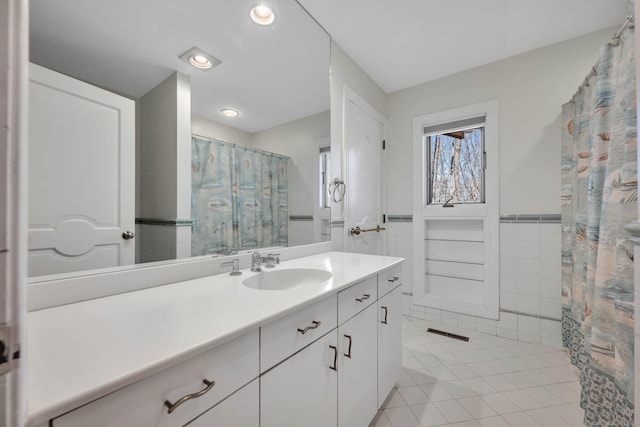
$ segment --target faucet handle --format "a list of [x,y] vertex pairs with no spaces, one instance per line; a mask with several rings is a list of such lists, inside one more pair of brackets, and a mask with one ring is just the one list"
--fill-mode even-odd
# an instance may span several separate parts
[[230,273],[231,276],[238,276],[242,274],[242,273],[239,269],[239,258],[234,258],[233,260],[226,262],[220,263],[221,267],[226,267],[231,265],[232,266],[232,270]]
[[279,258],[280,254],[281,253],[271,253],[267,255],[267,265],[264,267],[270,268],[274,268],[275,264],[279,264],[280,262]]

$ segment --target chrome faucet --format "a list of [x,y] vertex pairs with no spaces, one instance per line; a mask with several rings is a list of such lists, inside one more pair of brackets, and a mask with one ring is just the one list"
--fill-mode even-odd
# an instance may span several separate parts
[[250,270],[254,272],[258,272],[262,271],[263,264],[265,268],[271,268],[275,267],[275,264],[279,264],[279,254],[269,254],[265,257],[261,256],[257,250],[253,252],[251,260],[251,266]]

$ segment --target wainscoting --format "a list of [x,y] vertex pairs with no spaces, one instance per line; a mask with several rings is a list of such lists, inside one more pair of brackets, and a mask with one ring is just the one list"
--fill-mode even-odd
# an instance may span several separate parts
[[430,323],[467,329],[525,342],[541,344],[561,349],[561,279],[560,256],[560,215],[500,215],[500,317],[498,321],[420,306],[412,303],[413,280],[412,275],[413,268],[412,255],[413,224],[411,215],[389,215],[387,229],[388,255],[406,257],[403,267],[403,314],[426,320]]

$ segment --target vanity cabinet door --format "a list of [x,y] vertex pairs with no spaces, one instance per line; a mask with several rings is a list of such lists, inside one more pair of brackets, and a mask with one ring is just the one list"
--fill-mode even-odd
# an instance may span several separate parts
[[[172,427],[182,426],[200,414],[212,407],[243,386],[258,377],[259,359],[259,337],[257,329],[208,351],[98,399],[53,420],[52,427],[84,427],[93,426],[108,427],[139,426]],[[175,404],[181,401],[170,414],[165,402],[169,402]],[[183,399],[186,395],[192,398]],[[210,383],[205,385],[204,380]]]
[[328,334],[262,375],[260,379],[260,411],[261,427],[327,427],[336,426],[337,412],[337,371],[338,355],[336,346],[337,332],[334,330]]
[[338,374],[338,427],[367,427],[377,412],[377,306],[373,304],[338,328],[339,369]]
[[259,384],[258,379],[256,379],[209,410],[197,418],[186,426],[190,427],[259,427]]
[[265,372],[288,357],[326,334],[337,327],[337,297],[333,295],[263,326],[260,330],[260,373]]
[[392,291],[380,299],[377,304],[378,312],[378,408],[382,405],[389,394],[395,385],[399,377],[402,364],[402,319],[401,312],[402,308],[401,297],[401,287],[399,286]]

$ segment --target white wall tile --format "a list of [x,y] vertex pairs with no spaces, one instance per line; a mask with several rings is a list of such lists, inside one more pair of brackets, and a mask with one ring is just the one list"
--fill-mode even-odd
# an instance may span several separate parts
[[551,242],[542,240],[540,244],[540,251],[541,249],[540,258],[542,260],[560,262],[561,256],[561,242]]
[[515,331],[517,331],[518,327],[518,318],[516,314],[508,313],[504,312],[500,312],[500,318],[497,322],[497,329],[505,329]]
[[517,278],[517,290],[519,295],[540,296],[541,292],[540,279],[537,277],[521,277],[523,276]]
[[477,322],[477,328],[478,332],[480,332],[492,335],[496,335],[497,333],[497,321],[488,319],[479,318]]
[[536,317],[526,316],[522,315],[518,315],[518,332],[524,332],[536,335],[541,335],[541,319]]
[[561,298],[561,292],[562,288],[560,279],[544,279],[544,278],[540,280],[541,289],[540,296],[548,298]]
[[520,294],[518,297],[518,312],[539,316],[540,315],[541,299],[540,297]]
[[517,228],[518,224],[514,223],[500,223],[500,241],[517,241]]
[[505,278],[517,278],[517,257],[504,256],[506,257],[500,256],[500,276],[501,282]]
[[517,223],[517,241],[540,241],[540,224],[534,223],[536,224],[524,223]]
[[424,319],[424,307],[415,304],[411,304],[411,316],[416,318],[423,319]]
[[517,258],[517,250],[518,246],[516,241],[504,241],[500,240],[500,258]]
[[517,257],[521,259],[540,259],[541,255],[541,246],[540,241],[517,240]]
[[541,270],[540,273],[540,277],[547,279],[551,279],[560,280],[561,278],[561,262],[559,258],[557,260],[551,261],[541,261],[540,266]]
[[458,316],[458,327],[461,328],[469,330],[476,331],[478,328],[478,317],[460,314]]
[[545,317],[549,317],[553,318],[560,319],[562,315],[562,305],[560,297],[552,299],[553,298],[546,298],[542,297],[540,301],[540,315]]
[[541,261],[532,259],[522,259],[518,258],[518,277],[522,277],[526,278],[531,277],[540,277]]
[[556,242],[561,243],[561,224],[557,223],[552,224],[540,224],[540,233],[541,241],[550,242]]
[[451,326],[458,327],[458,315],[459,314],[451,312],[443,311],[441,313],[441,324]]
[[500,291],[500,308],[505,310],[514,311],[518,311],[518,295],[516,292],[512,292]]
[[514,340],[518,340],[518,332],[514,330],[507,329],[497,328],[496,333],[497,331],[497,336],[506,338]]

